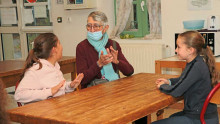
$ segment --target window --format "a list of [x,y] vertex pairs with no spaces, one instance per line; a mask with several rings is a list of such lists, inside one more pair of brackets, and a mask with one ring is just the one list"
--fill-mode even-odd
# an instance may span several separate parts
[[19,59],[24,59],[27,57],[28,53],[32,47],[32,43],[33,41],[40,33],[53,32],[52,28],[51,13],[51,5],[50,0],[38,0],[34,3],[30,3],[25,0],[0,0],[0,61],[4,60]]
[[28,53],[33,47],[34,39],[41,34],[39,33],[27,33],[27,41]]
[[[132,4],[133,4],[127,23],[124,30],[121,34],[122,35],[128,34],[132,35],[136,37],[142,37],[149,33],[149,29],[148,16],[148,12],[146,4],[146,0],[133,0]],[[117,10],[118,6],[115,0],[115,18],[117,14]]]
[[21,58],[21,52],[20,37],[18,33],[12,33],[14,34],[7,33],[3,33],[1,34],[2,40],[2,42],[3,52],[4,50],[3,54],[3,58],[6,60],[13,59],[17,59]]

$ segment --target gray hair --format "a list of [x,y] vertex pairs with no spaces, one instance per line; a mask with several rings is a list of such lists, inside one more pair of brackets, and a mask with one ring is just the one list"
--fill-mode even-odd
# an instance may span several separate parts
[[101,21],[99,22],[103,23],[104,26],[106,26],[108,21],[107,16],[105,15],[106,14],[100,11],[93,11],[95,12],[91,12],[88,16],[88,17],[92,17],[94,21]]

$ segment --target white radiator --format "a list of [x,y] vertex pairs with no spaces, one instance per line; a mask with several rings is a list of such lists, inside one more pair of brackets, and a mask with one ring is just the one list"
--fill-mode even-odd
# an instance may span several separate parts
[[161,59],[165,57],[166,53],[166,50],[165,45],[161,44],[156,44],[138,43],[139,44],[131,43],[120,43],[121,48],[124,55],[129,62],[134,68],[134,74],[142,72],[151,73],[155,73],[155,60]]

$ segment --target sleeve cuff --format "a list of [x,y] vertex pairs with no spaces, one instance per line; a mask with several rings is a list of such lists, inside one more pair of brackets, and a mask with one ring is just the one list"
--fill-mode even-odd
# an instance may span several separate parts
[[76,89],[74,88],[72,88],[70,87],[71,81],[67,81],[69,82],[66,82],[66,88],[65,92],[72,92]]
[[168,78],[169,84],[171,87],[172,83],[171,82]]

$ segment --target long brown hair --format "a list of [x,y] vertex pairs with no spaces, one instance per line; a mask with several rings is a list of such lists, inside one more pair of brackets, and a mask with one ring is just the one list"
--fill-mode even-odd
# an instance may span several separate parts
[[183,33],[178,36],[184,39],[184,43],[189,47],[191,47],[195,48],[198,55],[202,55],[205,61],[208,66],[211,76],[212,82],[212,86],[215,86],[217,84],[218,78],[219,78],[218,73],[216,69],[215,57],[214,57],[212,52],[209,46],[208,47],[206,42],[205,44],[205,40],[204,38],[199,32],[195,31],[187,31]]
[[25,66],[20,79],[21,81],[24,76],[24,74],[27,70],[28,69],[33,66],[34,63],[39,63],[39,69],[43,68],[42,67],[42,63],[38,60],[41,59],[47,59],[51,56],[51,52],[52,48],[57,46],[57,43],[58,39],[56,35],[52,33],[42,33],[44,34],[40,34],[34,41],[34,47],[29,53],[27,58],[26,59]]
[[6,112],[6,107],[7,99],[6,94],[5,87],[2,80],[0,78],[0,124],[9,124],[9,120],[8,116]]

